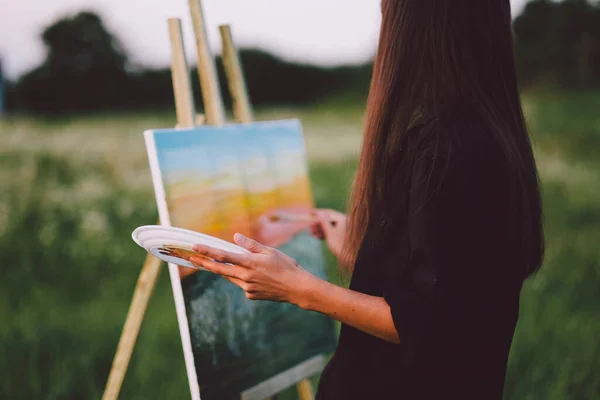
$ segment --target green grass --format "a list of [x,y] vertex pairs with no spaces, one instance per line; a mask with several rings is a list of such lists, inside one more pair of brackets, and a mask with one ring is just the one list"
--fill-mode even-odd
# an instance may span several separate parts
[[512,399],[600,399],[600,382],[597,378],[600,368],[600,268],[600,155],[600,120],[598,116],[600,97],[597,93],[563,93],[559,95],[544,94],[529,99],[529,124],[533,132],[542,182],[547,248],[545,263],[537,275],[528,281],[523,290],[520,317],[509,363],[505,398]]
[[[173,113],[50,119],[15,118],[0,122],[0,133],[4,145],[0,149],[0,346],[0,398],[21,399],[68,399],[99,398],[102,394],[131,297],[145,255],[130,239],[130,232],[139,225],[153,223],[157,216],[141,132],[147,128],[173,126]],[[535,139],[537,159],[542,179],[548,253],[544,267],[524,287],[520,319],[509,363],[505,399],[600,399],[600,312],[600,149],[599,94],[593,93],[528,94],[525,99],[527,117]],[[300,117],[305,127],[314,193],[318,206],[344,209],[360,143],[362,109],[358,106],[327,104],[312,108],[258,110],[258,119]],[[163,270],[154,294],[121,392],[124,399],[189,398],[187,383],[168,275]],[[328,255],[330,277],[335,280],[335,261]],[[294,399],[292,389],[279,399]]]

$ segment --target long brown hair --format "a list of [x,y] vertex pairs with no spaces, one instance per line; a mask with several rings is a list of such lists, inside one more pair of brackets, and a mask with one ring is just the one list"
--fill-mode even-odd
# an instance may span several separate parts
[[536,169],[530,142],[523,116],[516,75],[513,45],[510,0],[382,0],[382,20],[378,50],[376,56],[367,107],[365,132],[359,166],[349,205],[349,225],[345,249],[340,261],[347,266],[353,265],[364,236],[383,200],[383,194],[397,166],[403,137],[417,120],[423,117],[434,117],[448,104],[470,104],[470,111],[484,120],[490,134],[495,135],[517,172],[519,182],[517,191],[522,205],[520,224],[521,241],[527,248],[531,258],[525,262],[527,275],[539,268],[543,253],[540,194]]

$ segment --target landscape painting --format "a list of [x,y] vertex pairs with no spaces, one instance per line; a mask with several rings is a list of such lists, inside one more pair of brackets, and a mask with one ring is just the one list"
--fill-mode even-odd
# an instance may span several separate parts
[[[247,124],[149,131],[145,132],[150,162],[159,173],[153,176],[158,202],[165,201],[171,225],[211,235],[232,242],[234,233],[239,232],[280,250],[297,260],[300,265],[317,276],[325,277],[324,261],[320,242],[308,233],[309,216],[313,205],[301,125],[296,119]],[[216,275],[179,266],[180,276],[201,399],[239,399],[241,393],[317,355],[331,353],[335,344],[333,324],[327,317],[287,304],[249,301],[238,287]]]

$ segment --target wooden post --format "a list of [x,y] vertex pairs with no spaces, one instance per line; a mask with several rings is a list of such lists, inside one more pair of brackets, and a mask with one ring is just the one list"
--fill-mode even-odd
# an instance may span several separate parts
[[200,81],[201,89],[205,111],[206,124],[219,126],[225,124],[225,116],[214,59],[209,48],[201,1],[202,0],[189,0],[189,4],[195,35],[197,47],[198,59],[197,67]]
[[233,112],[235,120],[240,123],[247,123],[254,120],[251,105],[249,98],[241,64],[238,53],[232,38],[231,29],[229,25],[221,25],[219,28],[222,40],[222,58],[227,78],[229,88],[233,102]]
[[[253,121],[253,115],[245,83],[241,65],[232,37],[229,25],[223,25],[219,27],[222,39],[223,48],[222,55],[224,65],[227,76],[228,85],[234,104],[233,110],[236,121],[243,123],[248,123]],[[304,379],[297,384],[298,393],[301,400],[313,400],[314,396],[310,380]],[[272,398],[268,398],[264,400],[269,400]]]
[[116,352],[104,394],[102,400],[116,400],[119,394],[139,332],[143,318],[156,282],[160,272],[161,264],[160,260],[152,256],[148,255],[145,261],[137,282],[133,298],[126,319]]
[[298,383],[297,387],[299,398],[301,400],[310,400],[314,399],[314,395],[312,386],[311,382],[307,379],[305,379]]
[[[161,269],[161,261],[148,253],[138,279],[134,293],[113,362],[102,400],[117,400],[141,326],[143,319],[146,310]],[[180,19],[171,18],[168,22],[172,53],[172,75],[178,124],[179,127],[194,127],[195,114],[189,73],[184,50]]]
[[171,56],[171,68],[178,125],[181,127],[194,127],[196,118],[188,65],[185,55],[183,41],[181,25],[181,20],[177,18],[169,18],[168,23],[169,35],[172,49]]

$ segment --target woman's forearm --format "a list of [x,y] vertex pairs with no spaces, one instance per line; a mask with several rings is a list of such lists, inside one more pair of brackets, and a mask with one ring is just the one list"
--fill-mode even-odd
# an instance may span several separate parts
[[392,317],[390,308],[384,298],[364,294],[341,287],[312,276],[304,285],[298,296],[297,305],[305,309],[318,312],[372,335],[387,341],[398,344],[400,341]]
[[306,309],[322,313],[353,327],[384,340],[395,343],[400,343],[394,324],[389,306],[383,298],[367,295],[331,284],[317,277],[299,266],[297,262],[280,251],[267,247],[237,233],[234,238],[237,244],[249,250],[247,254],[232,253],[202,245],[195,245],[193,250],[206,257],[192,257],[191,261],[195,264],[224,277],[242,288],[249,299],[256,300],[282,301],[292,303]]

